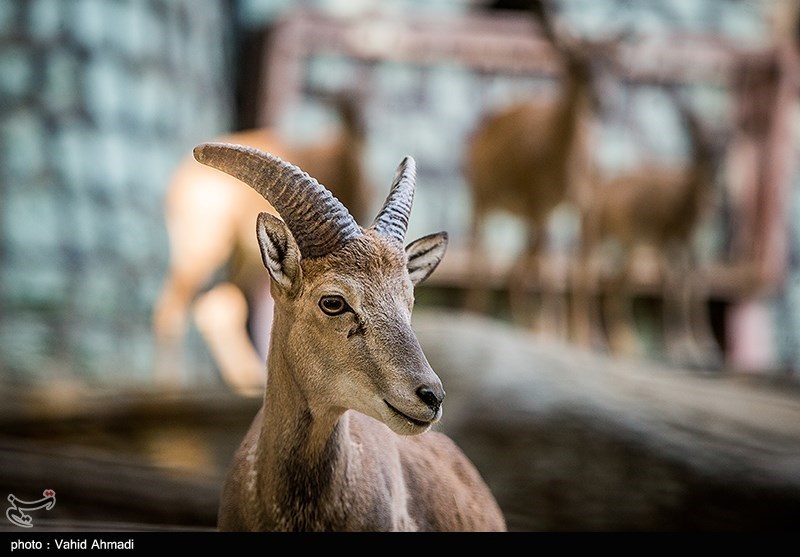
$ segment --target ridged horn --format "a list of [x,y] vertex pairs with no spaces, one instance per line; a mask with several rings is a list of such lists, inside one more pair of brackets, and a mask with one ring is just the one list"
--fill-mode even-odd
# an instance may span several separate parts
[[304,258],[317,258],[331,253],[348,240],[361,234],[361,229],[343,204],[336,199],[325,187],[299,168],[275,156],[247,146],[219,143],[204,143],[194,147],[193,154],[198,162],[222,171],[249,185],[273,205],[290,230]]
[[398,166],[391,188],[383,207],[373,222],[372,227],[381,234],[396,239],[402,243],[404,243],[414,196],[416,177],[416,163],[412,157],[406,156]]

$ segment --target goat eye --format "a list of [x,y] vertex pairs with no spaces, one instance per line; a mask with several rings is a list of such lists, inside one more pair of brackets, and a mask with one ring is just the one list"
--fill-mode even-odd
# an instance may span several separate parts
[[328,296],[324,296],[320,299],[319,304],[320,309],[328,315],[333,316],[342,314],[350,310],[350,308],[342,296],[336,295],[332,295]]

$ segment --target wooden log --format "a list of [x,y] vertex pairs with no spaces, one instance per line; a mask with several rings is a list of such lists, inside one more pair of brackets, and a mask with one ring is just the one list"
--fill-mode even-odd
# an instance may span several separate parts
[[[35,529],[51,529],[55,524],[60,529],[106,529],[131,530],[170,529],[213,529],[216,524],[219,486],[216,478],[185,477],[175,476],[130,455],[114,456],[103,450],[72,444],[28,441],[14,438],[2,438],[0,444],[0,490],[4,498],[11,494],[24,501],[34,501],[41,498],[44,489],[52,489],[56,495],[56,504],[50,509],[29,512]],[[3,519],[1,529],[19,529]]]
[[430,362],[441,377],[447,393],[440,428],[452,436],[476,463],[497,497],[512,530],[582,531],[679,530],[776,530],[796,528],[800,510],[800,395],[796,384],[766,385],[728,373],[692,372],[647,361],[619,360],[540,338],[496,321],[472,315],[417,312],[413,323]]
[[[219,493],[224,470],[259,405],[259,399],[240,397],[226,391],[169,392],[125,390],[119,391],[77,391],[65,396],[65,389],[13,389],[5,387],[0,408],[0,494],[4,499],[10,494],[27,501],[36,500],[45,488],[56,491],[57,504],[50,510],[31,514],[36,529],[61,530],[199,530],[215,528]],[[8,521],[0,520],[0,529],[19,529]]]

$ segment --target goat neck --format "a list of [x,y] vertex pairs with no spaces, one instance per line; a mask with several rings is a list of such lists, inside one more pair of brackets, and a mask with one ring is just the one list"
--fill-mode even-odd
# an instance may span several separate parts
[[[426,278],[442,258],[448,237],[443,233],[428,235],[403,247],[414,188],[414,161],[408,157],[401,163],[384,206],[371,228],[357,228],[345,208],[312,178],[290,164],[260,152],[235,146],[203,145],[195,150],[198,159],[240,177],[268,198],[287,222],[265,212],[259,215],[255,232],[270,278],[275,307],[264,404],[236,456],[221,497],[219,526],[223,529],[322,530],[504,529],[505,524],[496,502],[473,466],[449,439],[428,429],[441,418],[444,391],[440,380],[430,366],[411,327],[414,286]],[[441,465],[432,470],[431,459]]]

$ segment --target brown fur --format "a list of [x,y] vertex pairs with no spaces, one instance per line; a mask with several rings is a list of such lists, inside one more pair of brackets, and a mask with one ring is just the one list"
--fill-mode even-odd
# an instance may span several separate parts
[[494,211],[503,211],[519,218],[527,230],[526,245],[510,274],[508,282],[512,310],[518,311],[517,320],[529,318],[525,294],[532,281],[541,283],[540,264],[547,241],[548,219],[555,208],[565,202],[584,203],[591,157],[588,120],[597,101],[595,64],[607,56],[612,44],[587,44],[567,41],[557,35],[550,17],[543,12],[537,15],[543,26],[544,34],[551,43],[562,67],[561,86],[554,99],[521,101],[485,117],[468,141],[465,157],[465,175],[471,191],[472,205],[470,278],[474,285],[467,304],[473,309],[485,310],[487,305],[485,254],[481,249],[481,237],[488,216]]
[[649,246],[658,258],[660,278],[664,286],[665,338],[669,350],[692,351],[675,357],[696,359],[691,364],[708,363],[708,351],[714,351],[708,319],[704,315],[703,300],[693,288],[694,272],[691,242],[713,199],[714,169],[714,152],[709,133],[690,108],[679,102],[678,106],[689,137],[691,157],[685,166],[648,165],[598,183],[583,223],[581,276],[575,308],[580,320],[574,328],[579,331],[578,342],[590,343],[591,329],[599,328],[599,317],[591,312],[587,285],[596,282],[589,269],[589,259],[603,242],[612,239],[617,241],[622,249],[624,259],[618,276],[612,277],[605,314],[611,350],[621,355],[640,351],[632,328],[631,297],[638,246]]
[[[310,531],[382,531],[403,530],[426,531],[505,531],[505,522],[482,477],[451,439],[439,432],[431,431],[415,437],[398,437],[383,424],[351,410],[339,420],[349,428],[342,438],[365,449],[357,456],[362,462],[356,463],[362,473],[357,479],[359,483],[349,485],[347,495],[315,500],[313,510],[301,495],[305,493],[324,494],[334,491],[322,483],[322,477],[312,475],[314,490],[299,491],[296,481],[285,485],[287,491],[274,498],[285,502],[277,505],[276,514],[269,513],[267,506],[273,500],[270,496],[256,502],[255,508],[243,508],[240,502],[254,499],[247,486],[248,478],[259,475],[259,464],[248,460],[248,456],[260,434],[263,417],[261,411],[256,417],[245,441],[237,451],[224,487],[219,516],[219,529],[228,531],[281,530]],[[333,458],[344,458],[342,454],[329,453],[311,469],[331,470],[329,465]],[[308,469],[298,462],[287,463],[283,468],[303,477]],[[393,498],[402,494],[406,506],[393,513]],[[388,486],[395,494],[372,489],[376,483]],[[391,477],[401,477],[401,482],[389,482]]]
[[[259,220],[259,242],[272,278],[272,292],[276,303],[264,403],[234,458],[222,492],[218,525],[221,530],[386,531],[431,530],[443,531],[506,530],[502,512],[477,470],[452,441],[439,432],[427,431],[441,416],[441,406],[432,407],[418,393],[422,385],[443,398],[443,386],[425,358],[410,324],[414,287],[439,263],[446,244],[445,234],[432,235],[411,243],[404,251],[401,243],[369,229],[327,256],[304,260],[284,222],[264,214]],[[349,310],[332,316],[322,311],[321,299],[338,294],[346,300]],[[428,272],[408,274],[409,260],[416,268],[428,267]],[[402,418],[391,407],[414,419]]]

